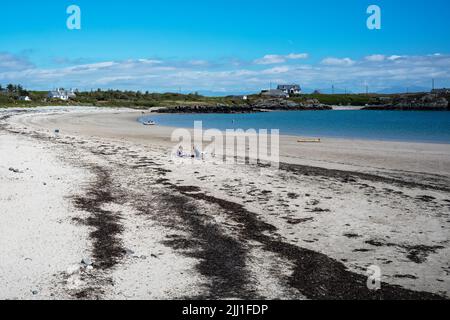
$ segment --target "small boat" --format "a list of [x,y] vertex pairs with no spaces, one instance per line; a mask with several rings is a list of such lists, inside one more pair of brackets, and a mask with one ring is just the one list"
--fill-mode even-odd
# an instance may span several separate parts
[[320,143],[323,141],[320,139],[309,138],[303,138],[305,139],[300,139],[299,138],[298,143]]
[[145,122],[143,122],[143,125],[148,126],[152,126],[156,125],[156,122],[151,120]]

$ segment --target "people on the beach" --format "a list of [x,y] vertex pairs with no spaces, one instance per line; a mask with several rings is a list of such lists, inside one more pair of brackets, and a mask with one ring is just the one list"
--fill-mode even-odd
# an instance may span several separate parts
[[187,155],[185,155],[183,147],[180,145],[177,151],[177,157],[184,157]]
[[185,157],[196,159],[203,159],[204,157],[204,153],[202,153],[194,144],[192,147],[192,152],[191,154],[187,154],[184,152],[184,148],[181,146],[180,145],[176,153],[177,157],[182,158],[187,158]]
[[197,160],[198,159],[202,158],[202,154],[196,146],[193,146],[193,158],[194,156]]

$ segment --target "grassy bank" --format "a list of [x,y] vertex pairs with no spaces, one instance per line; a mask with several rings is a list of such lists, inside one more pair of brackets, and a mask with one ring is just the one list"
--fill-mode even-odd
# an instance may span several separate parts
[[[255,105],[269,98],[258,95],[249,95],[247,100],[243,100],[242,97],[231,96],[225,97],[206,97],[195,93],[191,94],[165,93],[156,93],[129,91],[110,90],[106,91],[99,90],[90,92],[77,92],[76,97],[68,101],[63,101],[55,99],[48,99],[47,92],[41,91],[25,91],[32,101],[20,101],[18,92],[0,92],[0,107],[17,107],[56,106],[86,106],[109,107],[126,107],[140,109],[147,109],[153,107],[198,106],[236,106]],[[314,101],[318,103],[330,106],[335,105],[353,106],[380,105],[389,105],[400,99],[412,100],[416,100],[426,95],[424,92],[418,94],[402,95],[398,94],[390,95],[368,94],[305,94],[299,95],[289,98],[290,101],[298,103],[304,103],[308,101]]]
[[304,99],[305,96],[309,99],[317,99],[320,103],[328,105],[334,105],[357,106],[362,106],[374,104],[378,103],[380,95],[374,94],[368,94],[370,95],[362,94],[313,94],[309,95],[302,96],[298,98],[294,98],[291,100]]
[[[53,100],[47,98],[47,92],[31,91],[28,95],[32,101],[20,101],[17,96],[0,94],[0,107],[32,107],[46,105],[60,105],[75,106],[80,105],[87,106],[110,107],[121,107],[140,108],[145,109],[153,107],[167,107],[183,105],[227,105],[231,106],[251,104],[262,99],[259,95],[254,95],[248,96],[248,101],[238,97],[207,97],[195,94],[186,94],[166,93],[162,94],[156,93],[125,92],[119,91],[107,91],[85,92],[77,93],[77,97],[69,101]],[[356,95],[330,95],[312,94],[310,95],[301,95],[288,99],[294,102],[303,102],[312,99],[317,99],[320,103],[328,105],[349,105],[362,106],[368,104],[372,104],[377,101],[376,96]]]
[[182,105],[233,105],[247,103],[240,98],[226,97],[206,97],[196,94],[186,94],[166,93],[162,94],[156,93],[146,93],[127,91],[107,91],[81,92],[77,93],[76,98],[65,101],[47,98],[47,92],[30,91],[28,95],[32,101],[21,101],[17,95],[11,94],[0,94],[0,107],[22,107],[49,106],[53,105],[74,106],[80,105],[87,106],[110,107],[127,107],[141,109],[145,109],[153,107],[166,107]]

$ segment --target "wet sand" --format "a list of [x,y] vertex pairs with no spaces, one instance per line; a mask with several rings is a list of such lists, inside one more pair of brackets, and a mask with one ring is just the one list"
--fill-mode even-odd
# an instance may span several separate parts
[[[301,144],[296,137],[281,137],[281,165],[278,171],[261,174],[261,166],[240,164],[223,166],[212,159],[175,161],[170,157],[172,128],[145,127],[135,121],[141,112],[121,110],[72,109],[68,112],[34,113],[16,115],[2,121],[4,139],[29,139],[33,148],[42,145],[67,166],[83,168],[70,183],[78,192],[66,188],[70,196],[61,196],[67,205],[65,220],[85,239],[93,264],[92,268],[81,268],[75,285],[72,277],[62,267],[50,278],[56,297],[115,299],[224,298],[277,299],[431,299],[450,296],[449,260],[450,166],[450,145],[396,142],[326,139],[320,144]],[[367,288],[367,267],[377,265],[382,271],[382,290],[375,292]],[[22,210],[14,206],[14,199],[2,199],[1,207]],[[4,186],[4,167],[2,158],[2,182]],[[21,255],[21,248],[11,254]],[[42,214],[38,208],[32,215]],[[17,290],[25,290],[19,282]]]

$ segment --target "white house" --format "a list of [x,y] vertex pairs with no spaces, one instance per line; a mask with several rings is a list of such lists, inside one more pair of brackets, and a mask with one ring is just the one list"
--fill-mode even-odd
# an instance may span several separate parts
[[65,101],[76,97],[76,95],[72,88],[70,91],[65,90],[61,88],[58,89],[54,91],[50,91],[48,94],[48,98],[53,99],[59,99]]
[[23,101],[32,101],[30,97],[28,96],[22,96],[18,98],[20,99],[18,100]]
[[295,84],[292,84],[288,85],[278,85],[277,90],[283,91],[285,93],[290,95],[301,94],[301,88],[299,85]]

